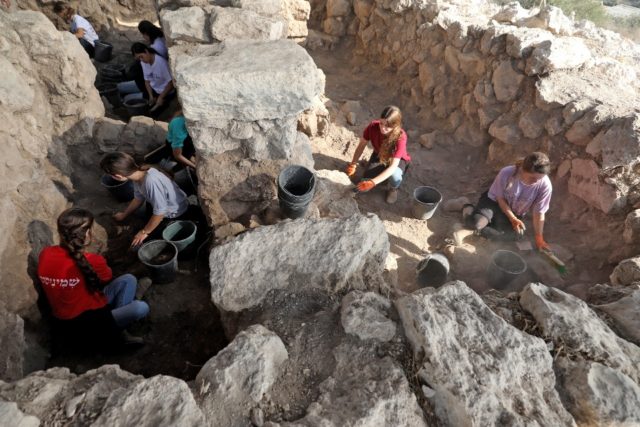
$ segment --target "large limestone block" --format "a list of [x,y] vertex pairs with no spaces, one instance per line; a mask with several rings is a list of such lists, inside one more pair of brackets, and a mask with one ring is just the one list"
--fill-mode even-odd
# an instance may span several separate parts
[[614,269],[610,277],[611,283],[618,285],[629,285],[635,282],[640,282],[640,257],[635,257],[621,261]]
[[232,8],[214,7],[211,12],[210,23],[211,36],[217,41],[236,40],[277,40],[286,37],[286,30],[284,21],[260,15],[250,10]]
[[316,172],[316,191],[313,201],[319,209],[321,217],[328,217],[333,218],[348,217],[352,215],[360,213],[357,202],[355,200],[353,190],[353,184],[346,174],[340,171],[332,170],[321,170]]
[[630,426],[640,424],[640,387],[626,375],[616,370],[595,362],[588,362],[580,359],[573,361],[562,357],[556,363],[556,369],[558,373],[558,383],[565,406],[580,425],[617,426]]
[[431,400],[438,418],[446,425],[458,426],[467,425],[574,425],[572,418],[563,407],[555,388],[555,377],[552,367],[552,359],[543,340],[529,335],[511,326],[486,306],[479,296],[461,281],[449,283],[437,289],[425,288],[397,300],[396,305],[407,336],[416,355],[422,355],[422,376],[427,384],[435,393]]
[[617,329],[622,337],[640,346],[640,289],[636,289],[631,294],[611,303],[597,306],[601,310],[608,314],[613,320]]
[[165,35],[170,44],[178,42],[190,42],[205,43],[210,41],[207,25],[207,15],[201,7],[193,6],[191,7],[185,7],[175,10],[162,10],[160,13],[160,18]]
[[396,325],[389,317],[389,311],[391,307],[390,301],[377,293],[373,292],[352,291],[343,298],[341,305],[341,323],[345,331],[350,334],[357,336],[362,340],[373,339],[382,342],[386,342],[392,339],[396,332]]
[[568,186],[570,192],[606,213],[614,212],[623,208],[626,202],[625,198],[621,196],[615,187],[604,182],[600,177],[600,169],[597,163],[590,159],[582,159],[576,158],[571,160],[571,173]]
[[231,0],[231,5],[236,8],[240,8],[258,13],[262,15],[271,17],[280,16],[282,12],[283,8],[283,0]]
[[0,401],[0,425],[11,427],[36,427],[40,426],[40,420],[36,417],[30,415],[26,415],[20,410],[15,402],[10,402]]
[[640,379],[640,372],[637,368],[640,362],[640,348],[633,344],[617,336],[589,307],[585,302],[576,297],[554,288],[548,287],[542,284],[531,283],[520,293],[520,304],[527,311],[532,314],[546,335],[553,339],[556,345],[562,345],[572,352],[577,353],[586,359],[596,361],[627,375],[637,383]]
[[186,117],[190,123],[195,122],[209,123],[213,121],[234,120],[251,122],[266,119],[275,119],[296,115],[311,107],[316,96],[324,92],[324,80],[322,74],[306,51],[290,39],[277,41],[228,41],[216,46],[208,46],[188,52],[172,51],[174,76],[180,91],[180,97]]
[[23,377],[23,368],[25,344],[24,333],[24,322],[18,315],[8,312],[0,303],[0,381],[13,381]]
[[617,120],[609,127],[598,134],[594,139],[593,143],[598,144],[602,157],[602,168],[605,170],[622,166],[633,165],[637,164],[640,160],[640,114],[634,113],[632,116],[623,118]]
[[270,389],[277,379],[284,364],[288,358],[288,354],[282,341],[277,335],[260,325],[253,325],[237,335],[229,345],[206,363],[196,377],[195,388],[197,398],[210,426],[250,426],[249,415],[250,407],[255,406]]
[[577,37],[558,37],[558,38],[540,43],[533,51],[526,65],[526,72],[529,76],[545,74],[556,70],[569,69],[577,69],[591,59],[592,55],[589,49],[583,40]]
[[525,76],[514,69],[511,61],[504,61],[493,71],[492,82],[495,95],[498,101],[503,102],[513,101],[517,96],[522,82]]
[[159,375],[154,377],[140,381],[126,390],[120,390],[111,394],[105,403],[102,412],[98,418],[92,425],[96,427],[125,426],[145,426],[152,427],[164,425],[199,426],[204,425],[205,419],[185,381],[169,376]]
[[227,311],[238,312],[258,305],[270,290],[288,289],[319,288],[333,293],[349,286],[366,290],[368,281],[382,274],[389,247],[389,241],[383,224],[377,216],[371,215],[354,215],[345,219],[299,220],[282,222],[274,226],[262,227],[243,234],[230,243],[214,248],[209,257],[211,269],[210,276],[212,299],[218,308]]

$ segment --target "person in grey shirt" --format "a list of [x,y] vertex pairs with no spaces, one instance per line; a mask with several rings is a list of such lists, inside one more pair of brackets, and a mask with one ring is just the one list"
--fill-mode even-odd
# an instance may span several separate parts
[[122,221],[138,209],[143,203],[148,202],[152,207],[153,212],[147,223],[135,236],[132,242],[131,247],[137,247],[150,236],[159,236],[169,220],[182,219],[187,216],[190,206],[186,195],[175,182],[162,172],[148,165],[139,166],[130,155],[121,152],[107,153],[101,161],[100,165],[104,172],[119,181],[132,180],[134,185],[134,198],[123,212],[117,212],[113,216],[116,221]]

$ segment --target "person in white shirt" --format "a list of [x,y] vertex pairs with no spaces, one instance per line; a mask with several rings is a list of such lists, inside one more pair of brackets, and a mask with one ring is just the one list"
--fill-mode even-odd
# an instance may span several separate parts
[[128,82],[124,82],[118,85],[121,94],[127,94],[124,98],[125,102],[131,99],[139,99],[143,98],[147,99],[151,108],[150,113],[153,115],[158,113],[166,107],[168,103],[175,95],[175,91],[171,74],[167,60],[161,56],[152,48],[137,42],[132,45],[131,50],[135,58],[141,62],[145,83],[145,92],[126,93]]
[[70,31],[76,36],[83,47],[92,59],[95,53],[95,42],[99,40],[99,37],[91,24],[84,18],[76,13],[74,9],[64,2],[57,2],[54,6],[54,11],[61,19],[70,24]]
[[166,41],[162,30],[149,21],[143,19],[138,25],[138,29],[141,34],[150,47],[154,49],[159,55],[168,60],[168,50],[166,45]]

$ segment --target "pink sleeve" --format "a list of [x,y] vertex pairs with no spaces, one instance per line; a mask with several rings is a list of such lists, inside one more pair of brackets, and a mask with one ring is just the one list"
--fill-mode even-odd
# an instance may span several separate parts
[[544,213],[548,211],[550,203],[552,192],[552,186],[550,181],[548,177],[544,177],[544,184],[536,198],[536,199],[533,205],[533,212],[538,213]]
[[397,142],[396,149],[396,150],[393,157],[396,158],[400,159],[408,157],[407,156],[407,136],[406,134],[403,130]]

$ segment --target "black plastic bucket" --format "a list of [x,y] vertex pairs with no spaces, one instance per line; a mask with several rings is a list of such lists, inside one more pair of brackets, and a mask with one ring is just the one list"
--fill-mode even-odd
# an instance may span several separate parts
[[527,265],[525,261],[521,256],[514,252],[506,250],[498,250],[492,255],[490,263],[487,269],[487,279],[490,286],[496,289],[503,289],[517,277],[526,271]]
[[413,193],[413,214],[418,219],[426,220],[431,218],[435,212],[439,204],[442,200],[442,195],[437,189],[427,186],[416,187]]
[[129,180],[125,181],[119,181],[113,178],[109,175],[102,175],[101,182],[102,186],[108,189],[111,194],[120,202],[127,202],[131,201],[134,197],[134,191],[133,182]]
[[429,286],[432,287],[438,287],[445,283],[450,269],[450,265],[448,259],[442,254],[434,253],[428,255],[422,260],[419,263],[416,269],[416,280],[421,287]]
[[113,83],[103,83],[97,86],[100,96],[106,97],[110,104],[115,107],[118,107],[122,105],[119,92],[117,86],[117,84]]
[[141,116],[147,114],[149,108],[148,103],[145,99],[141,98],[135,98],[124,101],[124,105],[126,108],[130,116]]
[[304,216],[314,195],[316,182],[314,173],[306,167],[298,165],[290,165],[280,172],[277,181],[279,205],[284,215],[292,219],[300,218]]
[[145,243],[138,251],[138,258],[148,269],[150,277],[154,284],[164,284],[174,282],[178,268],[178,259],[177,261],[178,250],[176,246],[171,242],[163,240],[156,240]]
[[112,57],[113,46],[111,44],[97,40],[96,39],[94,46],[95,52],[94,59],[99,62],[108,62]]
[[124,65],[116,64],[110,64],[103,67],[100,71],[100,77],[103,82],[116,82],[116,83],[124,81],[125,77],[125,73],[126,69]]

